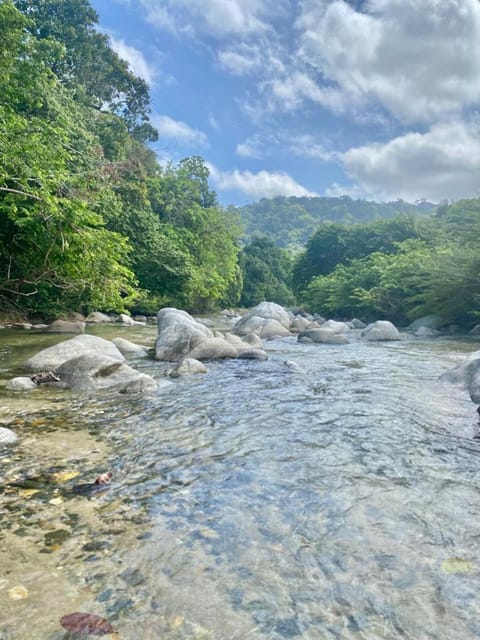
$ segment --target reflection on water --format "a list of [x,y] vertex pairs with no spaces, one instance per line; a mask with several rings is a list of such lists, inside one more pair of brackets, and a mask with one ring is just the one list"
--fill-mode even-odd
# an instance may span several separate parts
[[[475,439],[477,415],[465,392],[437,381],[440,374],[476,345],[450,340],[426,341],[409,340],[395,344],[299,345],[291,338],[265,343],[270,356],[267,362],[237,361],[209,363],[209,374],[181,380],[152,396],[136,398],[111,396],[81,397],[39,389],[33,404],[23,396],[0,395],[4,422],[21,436],[17,449],[4,450],[0,472],[2,495],[0,505],[0,639],[64,639],[58,620],[66,613],[85,611],[107,617],[123,639],[211,640],[304,638],[308,640],[407,639],[463,640],[480,637],[480,602],[477,596],[480,573],[480,443]],[[106,493],[79,496],[71,488],[111,468],[115,481]],[[37,349],[24,343],[10,349],[9,362],[2,365],[3,373]],[[165,374],[165,364],[137,360],[135,366],[161,379]],[[27,589],[28,596],[15,599],[19,585]],[[295,360],[300,369],[285,366],[284,360]],[[144,339],[151,342],[153,329],[145,329]]]

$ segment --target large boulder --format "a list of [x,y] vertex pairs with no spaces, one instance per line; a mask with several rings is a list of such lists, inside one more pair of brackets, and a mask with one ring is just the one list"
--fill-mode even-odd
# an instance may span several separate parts
[[397,328],[389,321],[377,321],[370,324],[363,330],[361,335],[368,341],[391,341],[400,340],[401,338]]
[[328,320],[321,325],[321,329],[328,329],[332,331],[336,334],[347,333],[352,329],[347,322],[341,322],[333,320]]
[[[263,337],[261,331],[265,325],[258,320],[253,324],[249,322],[250,318],[259,318],[265,320],[274,320],[288,332],[282,335],[290,335],[290,329],[292,322],[292,315],[282,306],[272,302],[262,302],[247,312],[236,324],[234,328],[234,332],[239,335],[244,335],[253,332]],[[255,326],[258,328],[250,328]],[[258,329],[260,326],[260,332]]]
[[480,350],[471,353],[463,359],[461,363],[454,367],[448,370],[440,376],[440,380],[448,382],[452,384],[465,384],[467,377],[467,368],[472,362],[476,361],[480,361]]
[[88,353],[66,361],[56,369],[56,375],[60,378],[62,386],[77,391],[104,390],[113,390],[125,393],[150,391],[156,388],[157,384],[152,377],[137,371],[121,360],[107,356],[93,353]]
[[155,356],[157,360],[177,362],[187,355],[202,342],[213,337],[212,331],[197,321],[191,316],[187,312],[173,308],[162,308],[157,315],[157,321],[158,333],[155,345]]
[[99,312],[91,312],[93,313],[89,314],[85,320],[85,322],[95,324],[99,324],[112,322],[113,320],[111,317],[103,313]]
[[87,334],[83,334],[59,343],[41,351],[26,361],[23,366],[27,369],[35,372],[44,371],[55,370],[65,362],[74,358],[90,353],[112,358],[119,361],[123,361],[124,357],[113,343],[98,337]]
[[265,318],[258,316],[250,316],[244,323],[235,325],[234,330],[235,334],[242,336],[245,336],[253,333],[264,339],[272,339],[278,337],[283,337],[290,336],[291,332],[282,324],[278,320],[271,318]]
[[52,322],[46,329],[48,332],[65,333],[84,333],[85,329],[85,322],[79,321],[71,321],[59,319]]
[[216,337],[208,338],[201,342],[189,352],[189,357],[200,361],[207,360],[212,360],[230,358],[237,358],[237,348],[224,339]]
[[455,384],[461,384],[468,392],[473,403],[480,405],[480,350],[470,354],[461,364],[446,372],[439,379]]
[[407,327],[407,331],[413,332],[413,333],[417,332],[419,328],[425,327],[432,330],[437,330],[445,325],[445,321],[440,317],[432,314],[433,315],[424,316],[415,320]]

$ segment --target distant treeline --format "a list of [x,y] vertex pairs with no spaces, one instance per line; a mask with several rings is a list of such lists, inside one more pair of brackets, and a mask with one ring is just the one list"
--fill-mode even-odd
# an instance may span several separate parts
[[346,225],[394,217],[403,214],[422,215],[432,212],[435,208],[434,204],[424,201],[413,204],[398,200],[394,202],[381,203],[351,198],[347,196],[337,197],[287,197],[280,196],[270,199],[262,199],[258,202],[240,207],[239,211],[245,227],[245,235],[248,239],[264,235],[271,237],[277,246],[294,250],[304,247],[321,222],[338,222]]

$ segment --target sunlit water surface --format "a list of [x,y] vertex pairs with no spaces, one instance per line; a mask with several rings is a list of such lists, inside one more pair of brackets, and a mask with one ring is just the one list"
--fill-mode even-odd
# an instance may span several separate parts
[[[232,361],[209,363],[209,374],[181,379],[147,397],[104,395],[87,397],[41,388],[29,394],[0,393],[0,423],[15,430],[21,439],[17,447],[0,450],[0,640],[58,640],[69,638],[58,622],[64,614],[83,610],[109,619],[122,640],[212,640],[304,638],[310,640],[408,639],[466,640],[480,637],[480,445],[476,410],[464,391],[438,381],[438,376],[479,344],[454,339],[420,340],[409,338],[397,343],[371,344],[358,341],[342,346],[297,344],[295,337],[267,342],[268,362]],[[3,331],[0,335],[0,376],[7,380],[20,361],[62,337]],[[111,468],[115,478],[107,492],[85,496],[71,492],[74,483],[92,481],[97,474]],[[108,337],[119,335],[152,345],[154,328],[120,330],[110,327],[95,331]],[[138,359],[133,365],[159,379],[166,377],[167,364]],[[300,369],[286,367],[285,360],[294,360]]]

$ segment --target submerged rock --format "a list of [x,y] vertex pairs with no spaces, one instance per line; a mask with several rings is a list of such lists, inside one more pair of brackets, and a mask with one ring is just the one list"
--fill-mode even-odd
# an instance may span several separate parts
[[5,427],[0,427],[0,446],[13,444],[17,443],[18,439],[17,435],[11,430]]
[[208,371],[204,364],[198,360],[190,357],[186,357],[181,361],[169,372],[169,376],[173,378],[189,375],[193,375],[198,374],[207,373]]
[[157,387],[157,383],[152,377],[137,371],[128,365],[122,360],[99,354],[88,353],[69,360],[56,369],[56,373],[66,387],[77,391],[100,390],[114,390],[125,393],[151,391]]
[[37,386],[30,377],[20,376],[22,377],[16,377],[12,379],[7,383],[6,388],[12,391],[30,391],[37,388]]

